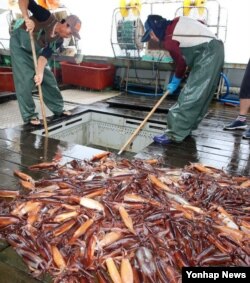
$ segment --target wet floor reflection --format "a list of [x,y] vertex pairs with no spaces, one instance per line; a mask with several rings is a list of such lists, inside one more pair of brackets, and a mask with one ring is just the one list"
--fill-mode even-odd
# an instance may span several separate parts
[[250,153],[250,143],[247,141],[243,140],[241,135],[235,135],[234,133],[234,142],[232,148],[231,155],[230,159],[228,163],[228,171],[232,172],[236,172],[240,175],[249,175],[250,171],[250,157],[249,159]]
[[164,165],[170,167],[184,167],[184,166],[194,162],[199,162],[199,160],[196,143],[196,139],[192,136],[188,136],[185,141],[186,142],[180,143],[173,143],[166,145],[161,145],[153,143],[148,147],[135,156],[138,158],[146,159],[147,158],[159,158]]
[[182,167],[193,162],[196,162],[221,169],[230,174],[237,175],[250,175],[250,161],[249,157],[250,151],[248,141],[243,141],[240,134],[233,135],[233,133],[224,140],[223,136],[221,140],[219,139],[207,138],[199,136],[190,136],[181,144],[176,143],[165,145],[165,146],[153,143],[148,147],[138,154],[135,157],[146,159],[144,158],[159,158],[165,166],[172,167]]

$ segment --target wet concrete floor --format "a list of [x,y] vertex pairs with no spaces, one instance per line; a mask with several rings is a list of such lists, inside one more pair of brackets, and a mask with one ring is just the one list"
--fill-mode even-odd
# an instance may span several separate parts
[[[226,106],[217,102],[212,104],[206,117],[202,122],[197,130],[181,144],[170,144],[166,146],[161,146],[153,143],[139,153],[133,156],[140,158],[160,158],[166,167],[182,167],[192,162],[197,162],[223,169],[227,172],[233,175],[250,175],[249,170],[250,166],[249,155],[249,140],[242,140],[242,131],[223,131],[223,126],[233,120],[238,115],[238,107]],[[42,171],[37,172],[29,171],[28,166],[45,161],[50,161],[62,155],[62,163],[75,159],[80,159],[89,158],[96,153],[100,152],[99,149],[91,148],[82,145],[72,144],[58,140],[35,135],[30,133],[34,129],[30,126],[16,127],[18,128],[0,130],[0,189],[7,189],[16,190],[21,189],[18,180],[13,175],[13,171],[17,169],[30,175],[35,179],[46,177],[46,173]],[[122,99],[127,103],[121,103],[121,97],[117,98],[120,102],[118,107],[115,102],[114,97],[110,103],[100,102],[91,105],[78,106],[73,113],[73,118],[87,111],[93,111],[125,116],[136,119],[141,122],[146,116],[159,97],[148,99],[128,96],[124,95]],[[4,241],[0,242],[0,283],[40,282],[31,277],[26,267],[20,258]],[[167,109],[174,103],[174,100],[169,100],[161,109],[150,118],[150,121],[158,122],[161,125],[165,126]],[[49,125],[58,123],[66,118],[55,118],[51,117],[48,122]],[[123,157],[131,158],[132,155],[124,153]],[[49,278],[45,277],[42,282],[50,282]],[[143,103],[145,107],[141,107]]]

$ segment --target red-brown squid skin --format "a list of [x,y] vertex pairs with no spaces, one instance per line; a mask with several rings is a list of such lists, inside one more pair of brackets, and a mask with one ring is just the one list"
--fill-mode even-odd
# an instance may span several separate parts
[[156,257],[155,261],[157,268],[157,272],[158,278],[161,283],[168,282],[168,279],[162,267],[161,263],[161,259],[157,258]]
[[97,271],[97,275],[98,283],[113,283],[113,281],[111,279],[102,268],[99,268]]
[[19,196],[20,194],[20,192],[19,191],[11,190],[5,190],[1,189],[0,192],[0,198],[15,198]]
[[20,221],[21,220],[17,217],[10,215],[0,215],[0,229],[3,228],[4,228],[10,225],[14,224],[18,224]]
[[53,228],[53,232],[52,232],[55,237],[62,235],[62,234],[67,232],[76,222],[76,220],[75,219],[71,219],[67,221],[62,223],[63,224],[58,225],[54,230]]
[[186,257],[182,252],[183,251],[177,250],[173,252],[173,255],[175,259],[176,265],[178,266],[180,270],[184,267],[186,267],[190,266],[190,265]]
[[219,255],[214,255],[206,258],[201,261],[201,264],[204,266],[226,266],[231,264],[232,263],[232,259],[229,255],[223,254]]
[[27,174],[22,172],[18,170],[15,170],[13,174],[19,178],[20,179],[24,181],[25,181],[29,182],[34,183],[34,181],[32,177]]
[[86,248],[84,256],[82,262],[86,268],[87,269],[94,269],[93,264],[94,266],[95,256],[95,250],[97,243],[97,238],[95,234],[93,233],[88,242]]
[[45,169],[49,170],[56,169],[58,166],[59,165],[55,162],[43,162],[41,163],[35,164],[28,167],[31,170],[38,170]]
[[197,255],[196,260],[198,264],[200,263],[202,259],[207,257],[215,253],[216,251],[216,247],[213,245],[209,245],[211,246],[206,247],[202,252]]
[[45,239],[44,235],[39,235],[36,240],[36,243],[37,249],[40,255],[44,258],[46,262],[51,262],[52,260],[51,246]]
[[181,274],[172,266],[168,263],[163,260],[159,260],[161,261],[158,261],[159,268],[162,270],[164,277],[165,277],[168,279],[164,282],[178,283],[180,282]]
[[104,153],[100,153],[95,155],[91,158],[91,161],[96,161],[109,156],[111,153],[112,152],[102,152]]

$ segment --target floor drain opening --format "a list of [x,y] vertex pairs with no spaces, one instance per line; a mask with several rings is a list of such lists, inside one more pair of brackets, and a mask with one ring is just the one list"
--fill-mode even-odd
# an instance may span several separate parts
[[[61,122],[48,128],[49,132],[49,137],[58,139],[72,143],[78,144],[105,150],[112,150],[115,152],[120,150],[138,127],[142,121],[137,119],[130,119],[128,124],[128,118],[124,116],[116,116],[111,114],[95,112],[94,111],[83,114],[71,123],[70,120]],[[141,151],[150,144],[152,143],[154,136],[162,133],[165,128],[157,123],[148,122],[134,139],[130,146],[127,147],[127,151],[137,153]],[[38,130],[33,132],[33,133],[42,135],[45,130]]]

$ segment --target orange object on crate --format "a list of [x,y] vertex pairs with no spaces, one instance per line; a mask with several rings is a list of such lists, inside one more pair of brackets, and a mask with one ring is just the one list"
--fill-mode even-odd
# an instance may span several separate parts
[[15,88],[14,83],[12,69],[11,67],[0,67],[0,92],[15,92]]
[[87,88],[97,90],[102,90],[108,87],[112,87],[114,82],[115,71],[115,67],[111,64],[87,63],[76,64],[68,62],[61,62],[62,72],[62,82],[65,84],[70,84]]
[[51,9],[53,10],[59,8],[60,4],[60,1],[58,0],[38,0],[38,4],[45,8],[46,9]]

